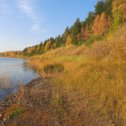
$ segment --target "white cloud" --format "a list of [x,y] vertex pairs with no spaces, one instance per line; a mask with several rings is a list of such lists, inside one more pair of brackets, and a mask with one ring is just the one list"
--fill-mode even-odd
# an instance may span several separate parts
[[18,5],[21,11],[24,13],[30,18],[34,21],[38,20],[37,19],[34,9],[33,10],[32,0],[18,0]]
[[30,29],[34,32],[38,32],[40,29],[39,25],[37,24],[33,24],[32,29]]
[[40,25],[39,18],[37,16],[37,12],[36,14],[35,8],[33,2],[33,0],[18,0],[18,6],[21,12],[23,12],[27,17],[31,19],[32,24],[31,29],[30,31],[39,33],[43,33],[43,31]]
[[44,34],[43,35],[47,34],[47,30],[43,28],[42,28],[37,24],[33,24],[31,30],[32,32],[36,32],[40,34]]

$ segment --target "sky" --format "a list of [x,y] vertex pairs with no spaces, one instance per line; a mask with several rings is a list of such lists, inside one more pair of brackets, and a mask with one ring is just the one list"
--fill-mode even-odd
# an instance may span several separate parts
[[43,41],[51,37],[55,37],[60,34],[62,34],[67,26],[69,26],[69,27],[74,23],[77,18],[80,18],[80,20],[84,20],[90,11],[94,11],[94,7],[98,0],[46,0],[0,0],[0,52],[5,51],[21,50],[25,48],[26,47],[38,44],[42,41]]

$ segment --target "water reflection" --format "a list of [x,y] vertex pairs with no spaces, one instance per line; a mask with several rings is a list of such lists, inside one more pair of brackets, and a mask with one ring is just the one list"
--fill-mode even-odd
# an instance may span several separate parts
[[27,65],[26,61],[21,59],[7,58],[0,58],[0,99],[6,97],[8,95],[9,95],[15,91],[16,91],[17,87],[21,84],[25,84],[38,77],[39,75],[32,69]]

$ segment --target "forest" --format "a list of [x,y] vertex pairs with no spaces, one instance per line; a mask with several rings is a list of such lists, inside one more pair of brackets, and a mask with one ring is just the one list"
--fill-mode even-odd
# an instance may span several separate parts
[[12,57],[16,55],[30,56],[42,54],[50,50],[52,50],[60,47],[64,47],[71,44],[78,45],[76,46],[84,44],[89,46],[90,45],[95,41],[100,40],[102,40],[107,33],[108,32],[115,30],[119,25],[126,21],[126,5],[125,0],[99,0],[95,6],[95,12],[89,12],[88,16],[87,17],[84,21],[80,21],[80,20],[81,19],[77,18],[73,25],[70,28],[68,27],[67,26],[63,34],[59,35],[58,36],[54,38],[52,37],[48,39],[43,42],[40,42],[40,44],[25,48],[21,53],[20,51],[14,52],[16,51],[1,53],[2,56],[12,56]]
[[73,25],[69,28],[70,27],[67,27],[62,35],[59,35],[55,38],[52,37],[37,45],[30,47],[25,48],[23,51],[23,55],[30,56],[38,54],[42,54],[50,50],[66,46],[72,44],[76,45],[80,45],[84,44],[89,45],[93,43],[95,41],[102,39],[108,31],[116,29],[120,24],[126,21],[126,5],[125,0],[100,0],[102,1],[98,1],[95,7],[95,12],[89,12],[88,16],[87,17],[84,21],[80,21],[78,17],[77,19]]

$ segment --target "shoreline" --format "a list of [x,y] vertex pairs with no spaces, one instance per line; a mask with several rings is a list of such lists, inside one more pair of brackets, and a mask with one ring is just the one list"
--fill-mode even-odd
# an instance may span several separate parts
[[0,58],[4,58],[17,59],[21,59],[28,60],[29,58],[28,57],[18,56],[20,57],[16,56],[18,57],[13,56],[15,57],[11,56],[0,56]]
[[[18,101],[17,97],[15,96],[19,94],[18,93],[20,94],[20,91],[19,89],[16,93],[12,93],[12,94],[0,100],[0,122],[5,120],[8,118],[3,116],[5,115],[7,109],[12,105],[15,104],[23,104],[21,103],[17,103]],[[25,92],[21,98],[20,100],[24,98],[22,97],[25,97],[26,93],[28,95],[29,92],[28,91],[35,87],[39,85],[39,83],[43,83],[44,84],[45,79],[47,83],[47,80],[49,80],[49,78],[38,77],[38,78],[32,80],[28,83],[25,85],[23,85],[23,87],[25,91]]]

